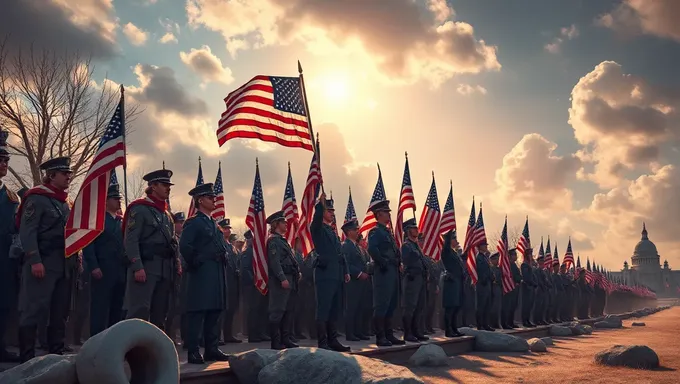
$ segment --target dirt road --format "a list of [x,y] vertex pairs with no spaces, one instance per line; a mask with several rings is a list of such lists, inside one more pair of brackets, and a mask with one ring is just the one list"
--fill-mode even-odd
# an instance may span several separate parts
[[[555,339],[555,346],[549,348],[547,353],[512,354],[474,353],[450,357],[449,368],[413,368],[414,372],[422,377],[426,383],[545,383],[549,384],[566,383],[604,383],[608,384],[621,383],[680,383],[680,307],[675,307],[638,320],[646,323],[646,327],[631,327],[632,320],[624,321],[624,329],[597,331],[592,335],[566,339]],[[597,366],[593,361],[594,353],[617,344],[625,345],[642,344],[651,347],[659,356],[662,368],[653,371]]]

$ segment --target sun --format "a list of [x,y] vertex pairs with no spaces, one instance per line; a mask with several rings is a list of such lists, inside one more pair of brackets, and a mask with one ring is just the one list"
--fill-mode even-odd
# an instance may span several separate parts
[[350,92],[349,86],[349,82],[347,76],[341,75],[333,75],[325,78],[323,82],[323,89],[325,97],[328,101],[337,104],[342,104],[348,101]]

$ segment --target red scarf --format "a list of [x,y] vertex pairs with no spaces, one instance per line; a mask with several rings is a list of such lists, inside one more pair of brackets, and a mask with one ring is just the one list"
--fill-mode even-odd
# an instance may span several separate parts
[[158,199],[150,195],[146,197],[135,200],[129,204],[125,212],[123,217],[122,228],[124,234],[127,227],[128,214],[134,206],[141,205],[149,206],[154,208],[164,214],[167,210],[167,201]]
[[68,192],[59,189],[49,184],[44,184],[37,186],[30,189],[25,193],[17,212],[16,219],[15,217],[16,228],[19,229],[23,210],[24,206],[24,202],[27,201],[28,197],[34,195],[38,195],[47,196],[55,199],[63,203],[67,202],[68,196]]

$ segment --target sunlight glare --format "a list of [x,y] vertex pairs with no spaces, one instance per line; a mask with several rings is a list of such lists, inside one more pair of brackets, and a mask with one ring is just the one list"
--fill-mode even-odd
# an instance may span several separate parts
[[349,87],[348,80],[347,76],[339,75],[331,75],[324,79],[323,84],[324,93],[327,100],[335,104],[342,104],[346,102],[349,98]]

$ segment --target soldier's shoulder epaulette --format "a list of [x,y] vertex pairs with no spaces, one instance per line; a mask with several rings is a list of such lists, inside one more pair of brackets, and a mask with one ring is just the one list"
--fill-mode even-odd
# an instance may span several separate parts
[[186,219],[183,225],[184,228],[187,224],[188,224],[193,221],[197,218],[197,215],[193,215],[195,216],[192,216]]
[[20,203],[20,199],[18,195],[13,191],[8,188],[4,188],[6,189],[6,193],[8,197],[9,200],[14,203]]

